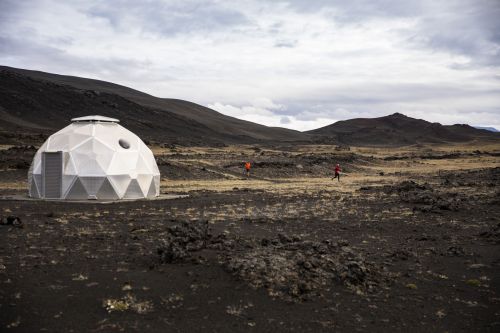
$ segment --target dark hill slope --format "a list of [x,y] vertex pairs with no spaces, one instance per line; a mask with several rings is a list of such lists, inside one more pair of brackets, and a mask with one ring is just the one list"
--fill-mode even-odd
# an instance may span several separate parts
[[419,143],[465,142],[477,139],[500,139],[500,135],[490,132],[474,128],[468,125],[457,125],[445,126],[438,123],[432,123],[424,120],[411,118],[401,114],[396,113],[391,115],[378,118],[360,118],[336,122],[330,125],[314,130],[305,132],[316,136],[318,140],[332,140],[344,144],[355,145],[392,146],[409,145]]
[[123,125],[142,136],[151,139],[193,143],[247,143],[263,141],[285,141],[308,140],[308,135],[296,131],[279,128],[268,127],[223,115],[215,111],[197,104],[177,99],[162,99],[126,87],[103,81],[18,69],[0,66],[0,127],[5,130],[16,128],[29,128],[48,131],[58,129],[67,124],[72,117],[95,114],[119,118]]

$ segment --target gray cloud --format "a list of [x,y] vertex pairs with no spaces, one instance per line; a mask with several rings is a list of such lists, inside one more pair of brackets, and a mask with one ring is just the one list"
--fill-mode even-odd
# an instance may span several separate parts
[[[95,73],[96,76],[113,78],[118,77],[132,79],[137,79],[139,75],[137,72],[145,68],[150,64],[144,61],[138,61],[133,59],[117,58],[97,58],[82,57],[68,54],[63,50],[41,44],[33,43],[25,43],[17,39],[0,36],[0,54],[5,54],[7,53],[16,54],[16,60],[17,66],[24,68],[23,64],[30,63],[29,69],[37,69],[43,66],[50,66],[58,69],[56,72],[60,74],[67,74],[76,71],[83,73]],[[172,80],[172,77],[164,76],[163,80]]]
[[291,123],[291,121],[289,117],[283,116],[285,117],[281,117],[280,119],[280,123],[283,124],[287,124]]
[[141,2],[129,0],[106,1],[2,0],[0,4],[0,64],[95,78],[119,83],[163,97],[181,98],[208,105],[228,114],[274,126],[307,129],[340,119],[375,116],[398,112],[445,123],[460,122],[499,126],[500,91],[500,2],[496,0],[427,0],[410,2],[394,0],[373,1],[367,0],[303,0],[273,1],[253,0],[238,2],[227,0],[150,0]]
[[296,46],[298,42],[297,40],[277,40],[274,45],[274,47],[283,48],[292,48]]
[[138,28],[147,33],[159,34],[163,36],[170,36],[182,33],[207,33],[217,30],[241,26],[251,23],[243,13],[220,5],[213,1],[201,0],[203,1],[171,1],[151,0],[146,3],[140,1],[130,0],[118,0],[110,2],[100,2],[92,6],[86,11],[87,15],[104,19],[108,21],[115,29],[126,31],[132,30]]
[[288,0],[283,3],[286,3],[292,8],[300,12],[315,12],[327,9],[332,10],[327,13],[337,21],[349,23],[357,23],[371,18],[382,17],[412,17],[420,14],[423,10],[422,1],[416,1],[380,0],[379,1],[363,0],[353,0],[349,1],[337,0],[318,0],[314,1],[300,0]]
[[409,41],[415,42],[417,47],[428,47],[434,50],[445,51],[470,57],[475,64],[484,65],[500,65],[500,1],[481,0],[476,2],[462,0],[445,3],[447,5],[436,6],[432,12],[424,15],[421,19],[414,36]]
[[415,19],[419,21],[415,28],[405,31],[409,36],[407,41],[418,48],[424,47],[433,50],[442,51],[471,57],[473,62],[482,65],[500,65],[500,1],[496,0],[438,0],[414,1],[384,0],[380,1],[362,0],[343,1],[339,0],[321,0],[313,2],[305,0],[289,0],[285,2],[292,8],[300,12],[306,11],[313,12],[324,11],[326,15],[339,24],[359,24],[371,20],[398,18]]

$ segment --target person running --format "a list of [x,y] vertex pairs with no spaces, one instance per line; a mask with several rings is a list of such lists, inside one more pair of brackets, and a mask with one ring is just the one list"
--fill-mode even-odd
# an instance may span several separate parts
[[331,179],[334,180],[336,178],[338,178],[339,183],[340,182],[340,178],[341,168],[339,164],[336,164],[334,171],[335,173],[334,177]]
[[245,169],[247,178],[251,177],[250,176],[251,163],[249,161],[245,163]]

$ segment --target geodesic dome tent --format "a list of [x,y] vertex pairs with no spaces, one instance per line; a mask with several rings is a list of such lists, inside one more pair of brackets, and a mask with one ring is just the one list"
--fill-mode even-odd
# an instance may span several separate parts
[[160,181],[160,174],[153,153],[138,136],[118,124],[119,120],[100,116],[89,116],[73,119],[71,124],[49,137],[36,153],[28,174],[29,195],[36,198],[53,199],[84,200],[88,199],[105,200],[151,198],[159,195]]

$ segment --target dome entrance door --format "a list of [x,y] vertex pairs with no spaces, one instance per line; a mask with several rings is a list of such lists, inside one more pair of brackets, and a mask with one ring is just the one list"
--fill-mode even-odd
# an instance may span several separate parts
[[42,189],[43,197],[49,199],[54,199],[61,198],[62,194],[62,182],[63,160],[63,155],[61,150],[57,152],[42,152]]

